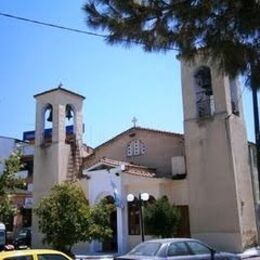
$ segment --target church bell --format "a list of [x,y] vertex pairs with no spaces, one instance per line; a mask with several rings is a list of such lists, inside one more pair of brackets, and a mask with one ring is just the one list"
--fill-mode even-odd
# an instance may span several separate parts
[[69,121],[72,117],[72,110],[70,106],[68,104],[66,107],[66,117]]
[[52,109],[50,106],[48,110],[49,110],[49,115],[47,119],[48,122],[52,122],[53,118],[52,116],[53,112],[52,114]]

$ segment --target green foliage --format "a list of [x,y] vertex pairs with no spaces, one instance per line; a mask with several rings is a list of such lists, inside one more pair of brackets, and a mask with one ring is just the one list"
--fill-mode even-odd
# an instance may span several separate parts
[[89,206],[84,194],[80,187],[75,183],[67,182],[54,186],[48,196],[42,198],[38,206],[35,211],[39,218],[39,229],[44,235],[43,242],[50,244],[57,249],[68,253],[73,245],[81,241],[90,241],[93,239],[102,240],[109,237],[112,231],[110,229],[108,225],[109,207],[107,207],[102,203],[92,208]]
[[193,60],[195,56],[198,52],[206,58],[210,56],[220,69],[232,77],[242,74],[246,76],[248,84],[253,88],[260,88],[260,82],[260,2],[257,0],[223,0],[219,1],[207,0],[130,0],[126,1],[118,0],[88,0],[84,7],[87,15],[87,24],[95,29],[102,29],[109,33],[106,39],[109,44],[121,43],[127,46],[134,44],[143,44],[145,51],[165,51],[176,49],[183,58],[187,60]]
[[153,235],[157,237],[165,238],[174,236],[177,230],[180,220],[180,213],[177,207],[173,205],[170,204],[167,198],[163,197],[154,202],[149,204],[145,207],[144,214],[144,219],[145,229],[148,233]]
[[0,199],[0,222],[6,223],[6,222],[10,217],[14,215],[15,211],[15,209],[12,205],[12,203],[9,197],[7,196],[1,196]]
[[55,248],[66,251],[74,244],[85,239],[85,230],[88,230],[88,225],[89,211],[88,206],[83,193],[76,185],[70,185],[67,183],[62,184],[54,186],[49,195],[45,197],[41,200],[39,205],[35,211],[39,218],[39,227],[44,235],[44,242],[46,242],[53,245]]
[[12,205],[10,198],[8,197],[8,193],[11,193],[14,188],[19,187],[23,184],[23,180],[21,178],[17,178],[15,175],[16,172],[20,171],[23,165],[22,166],[21,159],[21,155],[19,152],[15,152],[10,155],[10,157],[3,162],[4,168],[3,172],[0,176],[0,220],[4,221],[6,219],[13,215],[15,210]]
[[4,161],[4,168],[3,172],[0,176],[0,196],[2,196],[6,194],[7,190],[11,190],[18,186],[18,188],[21,184],[21,179],[17,178],[15,175],[16,172],[20,171],[20,170],[22,167],[23,166],[21,162],[21,153],[17,152],[15,152],[11,154],[9,158]]
[[[90,231],[90,235],[91,239],[94,239],[102,241],[112,237],[112,230],[109,228],[110,224],[110,219],[109,217],[112,212],[112,211],[116,210],[114,205],[113,204],[109,204],[106,199],[104,199],[98,204],[97,204],[90,208],[90,221],[89,223],[91,227]],[[101,234],[103,235],[101,237],[100,233]]]

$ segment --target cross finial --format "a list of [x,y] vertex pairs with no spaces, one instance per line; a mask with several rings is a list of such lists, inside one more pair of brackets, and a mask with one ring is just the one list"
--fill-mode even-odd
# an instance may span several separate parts
[[58,88],[61,88],[63,85],[61,81],[58,86]]
[[133,117],[132,122],[134,127],[136,127],[137,119],[136,117]]

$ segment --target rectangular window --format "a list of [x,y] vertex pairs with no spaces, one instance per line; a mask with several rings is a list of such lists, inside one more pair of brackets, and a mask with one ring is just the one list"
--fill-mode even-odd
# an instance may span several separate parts
[[250,159],[249,157],[250,163],[251,163],[253,167],[257,167],[257,155],[256,146],[254,145],[250,145],[249,148],[249,155]]
[[62,255],[58,254],[40,254],[39,256],[38,254],[38,259],[41,260],[68,260],[68,258]]
[[7,257],[3,259],[5,260],[33,260],[33,256],[31,255],[27,255],[25,256],[21,256]]
[[238,91],[238,87],[237,83],[235,79],[233,79],[230,83],[230,87],[231,101],[231,105],[232,113],[235,115],[239,116],[239,104]]
[[138,206],[134,203],[130,202],[129,204],[128,202],[128,231],[129,235],[140,235],[140,222],[139,217],[140,219],[139,210]]
[[175,243],[171,243],[168,249],[167,256],[171,257],[176,256],[185,256],[190,255],[189,250],[184,242],[179,242]]
[[187,205],[178,205],[177,207],[180,212],[181,215],[179,227],[178,226],[176,237],[191,237],[190,229],[189,218],[189,209]]

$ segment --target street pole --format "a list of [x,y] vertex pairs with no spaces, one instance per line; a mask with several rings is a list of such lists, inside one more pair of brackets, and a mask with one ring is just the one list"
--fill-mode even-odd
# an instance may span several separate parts
[[[258,179],[259,195],[260,197],[260,136],[259,121],[259,117],[258,100],[257,91],[256,87],[253,87],[252,90],[253,107],[254,121],[255,134],[256,150],[257,169],[258,173]],[[260,199],[259,197],[258,199]]]
[[141,234],[142,243],[144,240],[144,228],[143,217],[142,206],[143,202],[141,196],[141,194],[139,194],[138,202],[139,206],[140,218]]

